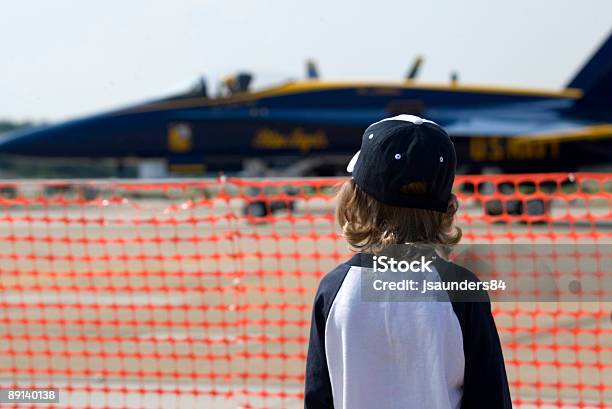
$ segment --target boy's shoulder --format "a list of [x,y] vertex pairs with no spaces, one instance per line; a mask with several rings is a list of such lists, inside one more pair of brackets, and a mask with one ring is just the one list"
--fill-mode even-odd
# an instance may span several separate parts
[[[469,282],[480,283],[481,281],[475,273],[468,269],[454,262],[446,260],[442,258],[438,258],[434,264],[442,282]],[[451,290],[447,292],[452,302],[463,302],[467,301],[472,302],[482,302],[489,303],[490,299],[488,293],[483,288],[476,291],[463,291],[459,290],[455,291]]]
[[450,280],[466,280],[472,282],[480,282],[480,280],[475,273],[468,269],[452,261],[447,260],[439,256],[434,264],[438,272],[443,280],[447,279]]
[[[474,272],[454,262],[438,257],[434,263],[435,267],[443,281],[459,281],[480,282],[480,280]],[[340,280],[340,285],[351,267],[361,267],[364,262],[362,253],[355,253],[351,258],[343,262],[327,273],[321,278],[319,288],[324,287],[324,289],[331,286],[335,286]],[[365,265],[371,264],[371,262],[365,261]]]
[[[346,277],[349,271],[353,267],[360,267],[365,264],[367,267],[368,261],[363,259],[363,254],[359,253],[355,253],[351,258],[341,263],[322,277],[319,284],[315,302],[322,303],[321,307],[325,309],[329,308]],[[434,265],[442,282],[473,282],[478,283],[481,281],[474,272],[454,262],[446,260],[439,256],[434,263]],[[464,301],[489,303],[490,299],[486,290],[470,291],[455,291],[451,290],[447,292],[451,302],[460,302]]]
[[347,274],[351,267],[357,267],[361,266],[361,253],[356,253],[349,259],[343,262],[327,273],[320,280],[314,304],[325,311],[329,309]]
[[341,284],[351,267],[357,267],[361,266],[361,253],[355,253],[351,258],[341,263],[322,277],[319,284],[319,291],[331,290],[334,287]]

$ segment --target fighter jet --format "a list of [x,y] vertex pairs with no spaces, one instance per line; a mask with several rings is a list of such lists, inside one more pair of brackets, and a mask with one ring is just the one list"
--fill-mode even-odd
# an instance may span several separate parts
[[291,175],[327,175],[341,173],[350,157],[359,147],[362,133],[367,125],[388,116],[400,114],[413,114],[433,120],[445,128],[453,139],[458,155],[460,172],[478,172],[490,168],[503,172],[536,172],[571,171],[587,166],[612,163],[612,34],[607,39],[564,89],[559,91],[482,86],[462,84],[454,73],[451,83],[442,85],[424,84],[416,80],[423,59],[419,58],[400,82],[333,82],[322,80],[315,63],[309,60],[306,80],[291,81],[261,90],[251,90],[252,74],[242,73],[226,78],[213,96],[204,80],[187,92],[111,111],[54,124],[15,131],[0,138],[0,153],[34,157],[81,158],[158,159],[173,171],[185,167],[199,171],[240,170],[255,162],[259,169],[290,169]]

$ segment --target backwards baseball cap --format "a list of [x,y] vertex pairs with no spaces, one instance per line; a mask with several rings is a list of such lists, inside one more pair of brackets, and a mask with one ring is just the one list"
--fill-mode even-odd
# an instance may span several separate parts
[[[454,146],[446,132],[438,125],[432,121],[420,118],[416,116],[403,114],[376,122],[369,126],[363,134],[361,148],[353,157],[347,167],[358,187],[379,201],[393,206],[426,209],[441,212],[446,212],[451,202],[451,191],[455,176],[456,156]],[[415,181],[425,186],[426,192],[422,194],[411,193],[407,187]]]

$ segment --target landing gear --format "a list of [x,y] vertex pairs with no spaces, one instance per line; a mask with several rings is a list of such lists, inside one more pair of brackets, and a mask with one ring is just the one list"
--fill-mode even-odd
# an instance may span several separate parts
[[[261,160],[250,160],[244,163],[244,171],[242,176],[253,177],[288,177],[292,178],[315,177],[346,176],[346,165],[350,158],[343,156],[324,156],[326,157],[307,158],[294,163],[290,166],[284,167],[282,171],[276,171]],[[243,209],[243,214],[248,217],[259,218],[264,218],[277,212],[283,211],[294,212],[295,208],[295,201],[291,196],[296,196],[300,193],[299,189],[289,186],[270,186],[261,188],[252,188],[247,191],[247,201]],[[262,190],[270,189],[270,192],[261,195]]]
[[[499,216],[503,215],[516,216],[543,217],[549,213],[551,202],[549,199],[532,199],[520,200],[513,198],[497,198],[495,199],[485,200],[483,203],[485,214],[489,216]],[[500,183],[497,185],[488,183],[481,183],[478,187],[479,192],[484,195],[498,193],[504,196],[506,195],[510,197],[515,194],[516,187],[511,183]],[[520,193],[531,193],[531,186],[518,186],[519,191],[526,190]]]
[[499,200],[493,200],[485,201],[484,204],[485,213],[489,216],[499,216],[504,214],[512,216],[520,216],[524,215],[536,217],[541,216],[546,216],[550,208],[550,202],[542,199],[534,199],[526,201],[510,200],[505,201]]
[[245,206],[243,211],[245,216],[249,217],[262,218],[283,210],[289,211],[290,213],[294,211],[295,203],[292,201],[272,201],[268,202],[264,201],[254,201],[249,203]]

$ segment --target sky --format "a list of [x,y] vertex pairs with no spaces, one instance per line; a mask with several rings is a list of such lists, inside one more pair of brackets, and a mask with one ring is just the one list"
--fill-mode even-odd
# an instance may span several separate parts
[[0,119],[55,121],[127,105],[163,95],[204,75],[212,80],[245,68],[270,81],[304,76],[304,60],[314,57],[324,78],[334,80],[401,80],[417,54],[426,57],[419,79],[423,82],[446,83],[452,71],[457,71],[462,83],[561,89],[612,30],[612,1],[608,0],[426,0],[384,0],[368,1],[346,0],[217,0],[113,0],[95,1],[69,0],[1,0],[0,8]]

